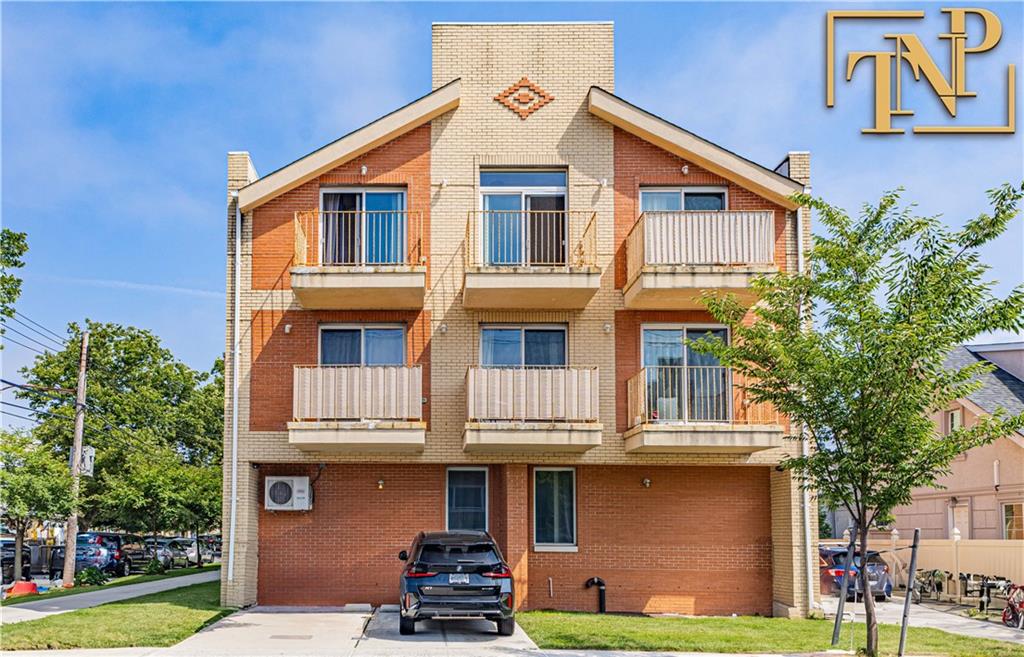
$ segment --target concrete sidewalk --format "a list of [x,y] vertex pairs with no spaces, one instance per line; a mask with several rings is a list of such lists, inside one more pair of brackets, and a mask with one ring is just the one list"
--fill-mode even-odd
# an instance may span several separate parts
[[[50,601],[44,598],[20,604],[0,606],[0,624],[9,624],[28,621],[117,601],[201,583],[217,581],[220,577],[220,569],[207,572],[136,584],[132,584],[54,598]],[[59,654],[68,654],[65,650]]]

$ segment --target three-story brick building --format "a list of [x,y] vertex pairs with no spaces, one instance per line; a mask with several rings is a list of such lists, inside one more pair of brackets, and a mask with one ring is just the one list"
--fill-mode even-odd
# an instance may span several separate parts
[[[596,609],[596,593],[583,586],[594,575],[607,581],[609,610],[798,615],[809,610],[817,580],[812,533],[817,518],[791,475],[774,467],[795,444],[782,439],[791,427],[771,409],[750,402],[729,370],[687,348],[684,339],[710,331],[729,339],[696,299],[703,289],[730,292],[752,301],[750,280],[759,273],[797,269],[810,218],[789,197],[809,185],[809,154],[791,152],[777,169],[764,168],[614,96],[613,26],[608,23],[486,24],[434,24],[432,92],[270,174],[258,177],[246,152],[228,155],[228,399],[225,444],[225,559],[222,595],[227,604],[323,605],[395,602],[400,565],[395,556],[421,530],[485,528],[496,537],[515,573],[519,606],[527,608]],[[270,511],[267,477],[309,477],[311,510]]]

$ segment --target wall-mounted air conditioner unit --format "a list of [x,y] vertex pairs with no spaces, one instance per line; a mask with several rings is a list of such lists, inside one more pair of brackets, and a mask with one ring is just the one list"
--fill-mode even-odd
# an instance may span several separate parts
[[312,505],[309,477],[301,476],[268,476],[265,480],[265,509],[272,511],[303,511],[310,510]]

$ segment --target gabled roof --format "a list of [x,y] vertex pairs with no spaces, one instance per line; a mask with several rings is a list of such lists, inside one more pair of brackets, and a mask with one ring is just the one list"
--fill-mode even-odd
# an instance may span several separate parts
[[[982,385],[978,390],[968,395],[967,400],[987,414],[993,414],[1000,408],[1010,415],[1017,415],[1024,412],[1024,381],[991,362],[994,368],[991,372],[980,375],[977,379]],[[958,347],[951,352],[944,363],[951,369],[959,369],[980,361],[990,362],[973,352],[973,348],[984,352],[984,346],[975,347]]]
[[589,90],[589,112],[626,131],[738,184],[752,190],[789,209],[800,207],[788,197],[805,189],[803,184],[755,163],[648,112],[596,86]]
[[239,190],[238,202],[242,211],[248,211],[300,185],[317,176],[359,156],[457,107],[460,100],[460,80],[456,79],[420,98],[253,182]]

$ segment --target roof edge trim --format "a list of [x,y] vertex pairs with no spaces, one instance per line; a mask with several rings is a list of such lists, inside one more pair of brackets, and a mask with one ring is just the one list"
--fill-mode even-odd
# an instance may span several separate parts
[[239,204],[242,211],[246,212],[278,196],[343,163],[351,160],[457,107],[461,97],[461,86],[459,78],[365,125],[273,172],[253,182],[239,190]]

